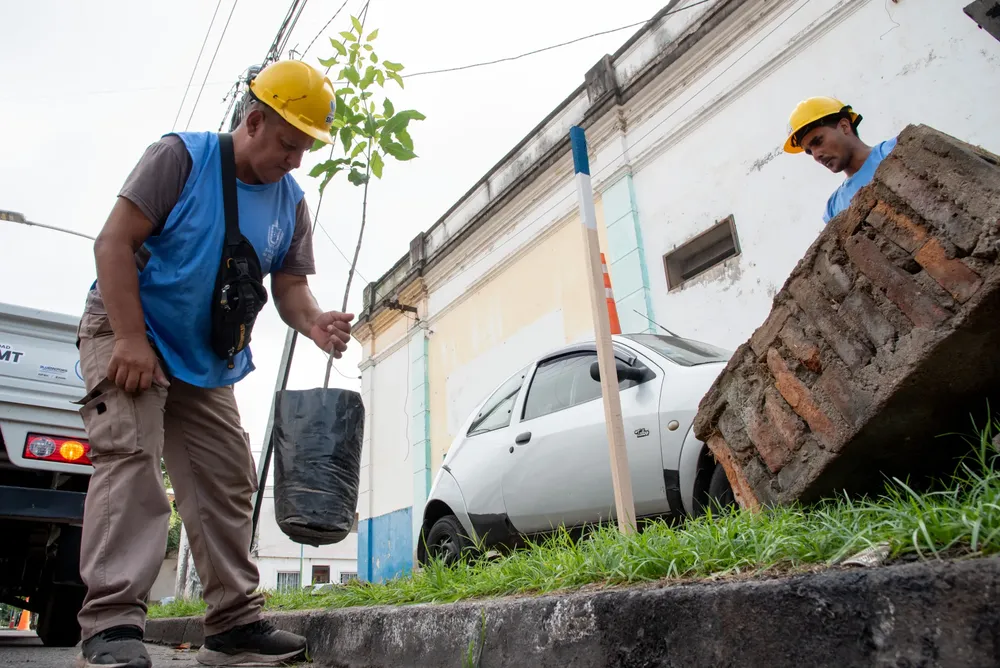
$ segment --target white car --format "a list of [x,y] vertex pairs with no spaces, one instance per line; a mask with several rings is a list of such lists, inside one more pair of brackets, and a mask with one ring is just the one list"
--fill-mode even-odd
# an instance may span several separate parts
[[[591,342],[566,347],[541,357],[506,380],[466,420],[438,472],[424,509],[421,534],[416,553],[419,564],[439,556],[449,563],[458,560],[477,542],[486,547],[517,545],[524,536],[547,533],[560,526],[572,528],[606,522],[615,517],[610,464],[595,344]],[[699,403],[732,354],[711,345],[679,337],[650,334],[629,334],[613,338],[635,508],[637,517],[669,517],[701,514],[712,499],[723,506],[733,504],[732,490],[723,471],[704,444],[695,437],[691,427]]]

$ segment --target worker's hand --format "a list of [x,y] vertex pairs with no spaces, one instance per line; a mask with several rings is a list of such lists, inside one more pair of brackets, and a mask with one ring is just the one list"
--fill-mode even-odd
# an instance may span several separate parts
[[169,387],[169,383],[149,342],[145,336],[126,338],[116,338],[106,377],[127,392],[146,391],[154,381],[163,387]]
[[338,359],[346,349],[350,340],[351,322],[354,318],[354,314],[331,311],[321,314],[317,317],[310,330],[309,335],[320,349]]

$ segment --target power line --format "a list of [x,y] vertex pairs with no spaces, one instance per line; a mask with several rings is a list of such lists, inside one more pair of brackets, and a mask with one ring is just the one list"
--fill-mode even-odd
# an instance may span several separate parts
[[[317,217],[315,220],[316,224],[328,239],[333,246],[345,261],[350,265],[350,260],[321,223],[320,223]],[[355,273],[363,280],[367,283],[371,282],[365,277],[355,268]]]
[[[630,143],[626,149],[612,159],[602,168],[593,174],[592,178],[598,176],[612,166],[622,157],[680,111],[717,81],[757,48],[769,37],[784,25],[808,4],[810,0],[805,1],[797,8],[733,62],[668,115],[657,123],[638,139]],[[576,194],[575,190],[560,199],[542,213],[503,242],[493,247],[491,251],[466,267],[458,276],[463,275],[521,235],[539,221]]]
[[203,82],[193,106],[185,129],[189,128],[197,106],[206,84],[210,73],[213,66],[226,33],[232,17],[239,0],[234,0],[234,2],[218,42],[216,48],[205,75]]
[[221,5],[222,0],[218,0],[217,4],[197,57],[184,93],[176,115],[171,128],[175,128],[184,105],[189,90],[197,69],[199,63],[216,18],[219,9]]
[[[521,59],[597,37],[618,32],[647,24],[650,20],[645,20],[616,28],[590,34],[567,41],[511,56],[467,65],[418,72],[407,75],[401,75],[405,78],[453,72],[482,67]],[[685,11],[714,0],[700,0],[693,4],[664,13],[661,18]]]
[[327,29],[342,11],[346,6],[349,0],[345,0],[333,15],[311,40],[306,48],[302,53],[299,60],[304,60],[305,57],[317,40]]

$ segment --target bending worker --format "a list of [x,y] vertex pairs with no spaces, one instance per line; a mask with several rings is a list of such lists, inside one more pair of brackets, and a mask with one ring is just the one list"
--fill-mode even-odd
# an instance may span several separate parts
[[788,153],[805,153],[834,173],[845,173],[847,177],[829,198],[823,218],[825,223],[848,207],[856,192],[871,181],[878,166],[896,145],[897,139],[893,137],[873,147],[866,144],[859,137],[857,128],[862,119],[851,107],[832,97],[813,97],[799,103],[790,115],[788,137],[783,149]]
[[330,82],[308,64],[292,60],[268,65],[250,84],[252,96],[243,120],[231,136],[231,152],[222,153],[220,135],[210,132],[168,134],[149,146],[125,182],[95,244],[97,279],[88,295],[78,334],[81,368],[89,395],[81,403],[94,468],[85,505],[80,572],[88,591],[79,618],[82,634],[82,665],[93,667],[150,668],[151,662],[143,642],[147,597],[163,560],[171,509],[163,486],[160,465],[161,454],[171,478],[207,606],[204,645],[196,658],[206,666],[271,665],[300,657],[306,650],[305,638],[276,629],[262,619],[258,569],[250,557],[252,497],[257,485],[254,463],[232,387],[255,368],[247,347],[226,359],[214,345],[219,273],[226,231],[221,155],[234,155],[235,187],[239,229],[255,250],[260,277],[270,274],[271,296],[282,320],[338,359],[349,343],[351,314],[321,311],[311,292],[306,276],[315,273],[309,215],[303,192],[290,174],[316,139],[329,143],[334,95]]

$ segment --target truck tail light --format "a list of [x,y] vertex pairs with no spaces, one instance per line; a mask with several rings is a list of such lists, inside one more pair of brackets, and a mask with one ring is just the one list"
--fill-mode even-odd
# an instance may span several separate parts
[[84,465],[92,465],[89,456],[89,441],[82,439],[72,439],[46,435],[29,433],[26,439],[23,456],[28,459]]

